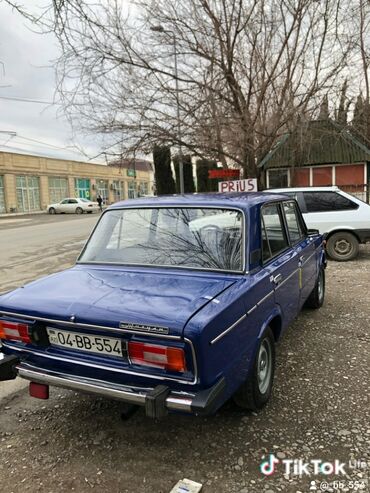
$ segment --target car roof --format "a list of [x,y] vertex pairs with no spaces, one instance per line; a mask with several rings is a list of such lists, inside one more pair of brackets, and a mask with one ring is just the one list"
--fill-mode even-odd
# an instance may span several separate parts
[[295,187],[279,188],[269,189],[265,191],[267,192],[279,193],[292,192],[313,191],[339,191],[340,189],[336,186],[325,186],[321,187]]
[[209,193],[174,195],[165,195],[157,197],[152,197],[132,199],[118,202],[110,206],[109,209],[137,207],[151,207],[166,206],[195,207],[193,206],[206,207],[235,208],[246,209],[269,201],[288,198],[284,195],[279,196],[275,193],[257,192],[252,192],[236,193]]

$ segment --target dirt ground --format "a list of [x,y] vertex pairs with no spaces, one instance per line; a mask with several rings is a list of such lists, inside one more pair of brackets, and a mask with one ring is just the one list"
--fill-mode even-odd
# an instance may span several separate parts
[[[272,399],[263,411],[258,414],[240,412],[230,401],[214,417],[202,418],[173,415],[159,421],[147,419],[141,409],[126,421],[121,420],[122,404],[58,389],[51,389],[51,397],[47,402],[28,398],[26,389],[20,390],[0,401],[0,490],[4,492],[90,492],[167,493],[179,479],[186,478],[203,483],[203,493],[259,493],[327,491],[370,491],[365,482],[370,479],[369,333],[370,317],[370,247],[362,249],[359,259],[345,263],[330,262],[327,271],[326,304],[318,311],[304,310],[288,330],[277,348],[277,370]],[[314,458],[333,463],[337,459],[345,464],[346,475],[283,475],[282,459],[302,459],[305,463]],[[259,468],[263,457],[271,453],[280,460],[275,473],[264,477]]]

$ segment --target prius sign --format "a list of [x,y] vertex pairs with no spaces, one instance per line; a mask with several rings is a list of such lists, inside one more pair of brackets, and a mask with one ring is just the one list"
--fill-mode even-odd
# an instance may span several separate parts
[[219,192],[257,192],[257,179],[253,178],[249,178],[251,179],[246,179],[233,181],[229,181],[219,182],[218,186]]

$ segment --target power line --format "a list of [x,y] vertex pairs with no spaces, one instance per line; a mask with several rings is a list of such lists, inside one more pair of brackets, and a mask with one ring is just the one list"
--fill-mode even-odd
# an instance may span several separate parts
[[0,99],[5,100],[23,102],[34,103],[48,105],[60,105],[61,103],[52,102],[33,99],[28,98],[14,97],[0,96]]
[[69,148],[66,146],[63,147],[54,145],[49,143],[45,142],[30,138],[28,138],[18,134],[17,137],[18,138],[28,141],[40,144],[43,146],[51,147],[56,149],[65,150]]

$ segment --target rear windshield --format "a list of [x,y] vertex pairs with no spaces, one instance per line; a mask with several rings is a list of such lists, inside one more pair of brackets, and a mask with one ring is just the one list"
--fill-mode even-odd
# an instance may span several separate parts
[[136,209],[120,209],[107,211],[102,217],[79,259],[80,263],[100,263],[133,264],[156,266],[171,266],[187,268],[232,271],[243,271],[243,223],[241,211],[204,208],[138,208]]

